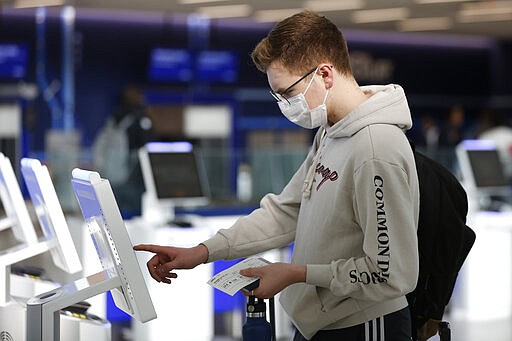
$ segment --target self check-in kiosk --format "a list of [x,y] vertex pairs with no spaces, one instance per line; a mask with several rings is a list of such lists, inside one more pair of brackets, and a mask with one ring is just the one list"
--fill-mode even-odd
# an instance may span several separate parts
[[59,311],[63,308],[105,292],[110,291],[117,306],[140,322],[145,322],[156,318],[156,313],[138,263],[111,187],[108,180],[101,178],[98,173],[79,169],[73,169],[72,185],[95,247],[103,268],[100,272],[32,298],[27,303],[27,339],[49,341],[60,340],[60,324]]
[[[21,243],[3,251],[0,260],[6,275],[6,280],[1,291],[4,303],[0,308],[0,330],[5,336],[15,340],[26,340],[27,329],[26,312],[26,301],[31,297],[61,286],[61,284],[50,280],[43,275],[39,276],[32,271],[9,271],[10,266],[44,252],[50,252],[52,263],[58,268],[69,274],[77,274],[82,270],[82,266],[56,193],[47,167],[41,164],[39,160],[26,158],[21,160],[21,172],[43,234],[42,238],[33,240],[24,236],[36,235],[15,176],[9,160],[2,159],[1,175],[2,201],[6,209],[7,217],[11,221],[14,234]],[[62,334],[66,340],[89,340],[93,338],[97,341],[109,341],[111,337],[111,327],[109,322],[86,312],[89,306],[86,301],[72,306],[64,307],[58,312],[62,321]],[[40,269],[43,274],[46,269]]]

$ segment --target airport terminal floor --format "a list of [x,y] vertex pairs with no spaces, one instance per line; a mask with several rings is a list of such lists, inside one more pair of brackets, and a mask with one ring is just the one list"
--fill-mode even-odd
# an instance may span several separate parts
[[[445,319],[450,321],[451,331],[451,341],[481,341],[485,340],[500,341],[510,341],[512,338],[512,318],[495,320],[477,321],[467,321],[450,319],[448,315]],[[242,339],[229,336],[223,335],[219,335],[214,337],[212,341],[239,341]],[[130,336],[129,335],[121,336],[123,335],[114,336],[113,341],[128,341]],[[428,340],[433,341],[439,341],[439,336],[437,335]],[[292,338],[282,338],[277,341],[288,341]],[[187,339],[183,339],[182,341],[187,341]]]
[[[452,318],[447,314],[444,319],[450,322],[451,336],[451,341],[481,341],[485,340],[500,341],[510,341],[512,338],[512,317],[507,318],[493,319],[474,321]],[[112,341],[127,341],[131,340],[131,333],[126,325],[120,325],[113,328],[114,333]],[[241,338],[228,335],[215,335],[211,341],[240,341]],[[439,341],[439,336],[437,335],[428,340],[433,341]],[[277,341],[289,341],[292,337],[286,338],[282,337]],[[190,339],[184,339],[179,341],[193,341],[191,340],[204,341],[192,338]]]

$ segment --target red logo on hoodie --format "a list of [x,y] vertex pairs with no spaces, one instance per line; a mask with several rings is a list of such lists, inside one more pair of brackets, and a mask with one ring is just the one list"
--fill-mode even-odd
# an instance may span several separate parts
[[317,192],[321,186],[328,180],[332,181],[336,181],[338,178],[338,174],[336,171],[332,171],[327,167],[324,166],[320,163],[318,163],[315,170],[316,173],[321,175],[322,176],[322,180],[318,185],[316,188]]

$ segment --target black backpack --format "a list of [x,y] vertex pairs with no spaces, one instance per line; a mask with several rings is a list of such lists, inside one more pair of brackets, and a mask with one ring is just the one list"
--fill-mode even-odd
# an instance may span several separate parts
[[453,174],[440,164],[417,151],[414,151],[420,191],[420,204],[418,230],[419,264],[419,275],[417,285],[414,291],[408,294],[407,298],[411,312],[413,340],[416,340],[416,332],[428,319],[442,320],[443,314],[452,294],[458,273],[475,241],[476,236],[473,230],[466,225],[466,217],[468,210],[468,204],[466,192]]

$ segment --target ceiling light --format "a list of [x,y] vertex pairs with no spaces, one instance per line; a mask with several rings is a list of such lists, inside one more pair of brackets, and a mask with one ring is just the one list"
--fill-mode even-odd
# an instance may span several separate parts
[[469,0],[415,0],[416,3],[421,4],[434,4],[449,3],[464,2],[471,1]]
[[303,3],[303,7],[304,7],[317,12],[338,11],[360,9],[364,7],[364,0],[346,0],[342,1],[336,0],[308,0]]
[[424,18],[415,18],[407,19],[397,23],[398,29],[405,32],[408,31],[424,31],[441,30],[445,30],[449,29],[453,26],[453,22],[451,18],[447,17],[426,17]]
[[504,21],[512,21],[512,3],[505,1],[498,1],[494,2],[478,3],[467,4],[463,5],[462,9],[457,13],[457,17],[458,21],[462,23],[481,22]]
[[206,15],[211,18],[227,18],[242,17],[246,17],[250,15],[252,11],[252,9],[249,5],[245,4],[238,5],[233,5],[211,6],[200,7],[196,9],[198,13]]
[[260,10],[255,12],[254,17],[255,21],[260,22],[277,22],[282,20],[290,16],[298,13],[304,10],[304,8],[292,8],[290,9],[267,10]]
[[14,3],[13,7],[16,8],[26,8],[39,7],[60,6],[64,5],[65,1],[63,0],[16,0]]
[[186,5],[191,4],[200,4],[207,3],[220,2],[224,2],[229,0],[178,0],[177,2],[180,4]]
[[457,16],[458,21],[461,23],[468,23],[483,22],[506,21],[512,21],[512,12],[507,12],[509,13],[500,13],[480,15],[470,15],[468,16],[460,12]]
[[352,21],[355,23],[369,23],[378,22],[395,21],[402,20],[406,19],[409,15],[409,10],[404,7],[398,7],[394,8],[390,8],[369,10],[362,10],[356,11],[352,13]]

